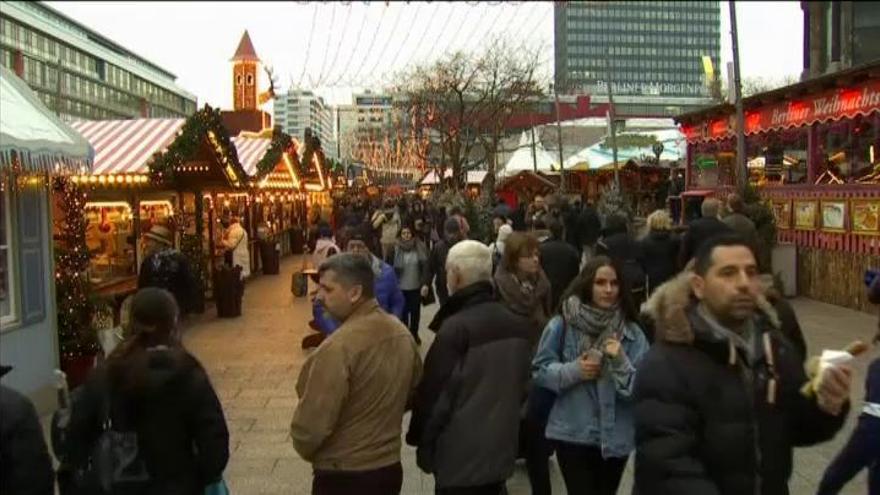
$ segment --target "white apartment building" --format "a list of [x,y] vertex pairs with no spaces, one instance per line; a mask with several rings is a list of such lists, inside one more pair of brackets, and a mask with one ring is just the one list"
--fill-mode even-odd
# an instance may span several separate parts
[[332,109],[326,105],[323,99],[308,90],[292,89],[287,92],[278,94],[274,102],[274,117],[276,124],[280,126],[284,132],[299,140],[303,138],[306,128],[310,128],[320,140],[325,153],[328,157],[337,158],[337,148],[334,136],[334,126]]

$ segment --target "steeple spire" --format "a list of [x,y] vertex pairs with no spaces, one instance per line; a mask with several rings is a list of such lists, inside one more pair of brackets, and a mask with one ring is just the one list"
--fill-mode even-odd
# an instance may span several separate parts
[[240,61],[246,61],[259,62],[259,59],[256,53],[247,30],[245,30],[235,53],[231,61],[237,62]]

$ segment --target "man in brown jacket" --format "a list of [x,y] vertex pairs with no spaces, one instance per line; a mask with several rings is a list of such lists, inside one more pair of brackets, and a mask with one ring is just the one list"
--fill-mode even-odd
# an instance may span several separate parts
[[322,343],[304,365],[297,383],[299,402],[291,424],[291,435],[294,447],[303,458],[312,463],[315,472],[311,491],[315,495],[353,494],[399,494],[402,484],[402,470],[400,459],[402,418],[421,376],[422,366],[420,355],[411,334],[399,320],[381,309],[374,297],[374,275],[370,263],[363,257],[346,253],[331,257],[320,266],[318,297],[325,308],[342,325]]

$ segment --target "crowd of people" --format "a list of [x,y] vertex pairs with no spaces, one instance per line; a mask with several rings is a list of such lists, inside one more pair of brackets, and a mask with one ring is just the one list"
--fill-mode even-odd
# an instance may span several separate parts
[[[701,218],[679,232],[665,210],[653,212],[639,235],[623,215],[600,216],[593,205],[539,197],[514,209],[499,199],[494,203],[492,243],[469,238],[471,228],[461,209],[414,201],[340,204],[330,222],[317,222],[310,251],[316,267],[312,326],[321,336],[304,364],[295,387],[299,398],[289,429],[295,451],[313,466],[312,494],[400,494],[404,475],[400,459],[403,440],[416,448],[417,467],[433,476],[437,494],[503,494],[518,458],[524,460],[533,495],[551,494],[550,459],[555,455],[568,493],[616,494],[628,459],[634,457],[634,495],[787,495],[794,448],[828,441],[836,435],[855,406],[850,399],[852,369],[846,362],[807,366],[810,356],[794,311],[761,274],[755,249],[757,233],[738,196],[703,201]],[[134,296],[126,338],[75,394],[53,444],[62,493],[195,494],[220,487],[229,451],[229,435],[220,403],[202,366],[179,343],[180,295],[150,286]],[[52,465],[31,405],[3,387],[0,493],[51,493]],[[851,439],[829,467],[817,492],[821,495],[835,494],[862,469],[869,469],[869,493],[880,493],[880,359],[870,365],[866,398]],[[435,303],[441,305],[425,330],[421,330],[421,307]],[[869,281],[872,301],[880,303],[880,275]],[[434,332],[433,344],[424,350],[420,332]]]

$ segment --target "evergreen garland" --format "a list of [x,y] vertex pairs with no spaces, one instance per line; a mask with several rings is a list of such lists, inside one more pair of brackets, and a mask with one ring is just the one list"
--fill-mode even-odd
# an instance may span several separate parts
[[182,127],[178,136],[164,152],[155,153],[149,163],[149,170],[151,181],[154,185],[173,185],[176,181],[176,168],[193,159],[198,152],[203,139],[207,139],[209,131],[215,135],[220,147],[220,155],[218,159],[222,162],[230,162],[240,180],[245,180],[247,176],[239,162],[236,149],[223,126],[219,109],[212,109],[207,103],[204,108],[198,111],[187,119]]
[[[269,147],[264,155],[256,165],[256,174],[254,180],[258,181],[273,171],[276,166],[282,158],[283,152],[292,148],[293,142],[292,137],[280,130],[280,127],[276,127],[273,131],[271,142]],[[299,174],[301,171],[295,171]]]
[[100,348],[92,323],[96,305],[92,299],[92,290],[87,272],[90,261],[90,256],[86,241],[87,220],[84,213],[87,196],[85,191],[65,177],[55,177],[53,181],[54,192],[60,196],[58,203],[63,214],[55,248],[55,280],[57,304],[57,323],[61,360],[66,361],[85,356],[92,356],[98,353]]

